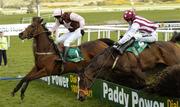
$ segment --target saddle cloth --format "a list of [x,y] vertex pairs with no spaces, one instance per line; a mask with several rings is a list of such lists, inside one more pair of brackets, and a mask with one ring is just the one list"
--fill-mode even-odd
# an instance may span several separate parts
[[135,54],[137,57],[148,45],[149,47],[149,44],[145,42],[136,41],[132,44],[133,45],[126,49],[126,52],[131,52]]
[[70,47],[67,53],[66,61],[73,62],[78,62],[84,60],[83,56],[79,48],[77,47]]

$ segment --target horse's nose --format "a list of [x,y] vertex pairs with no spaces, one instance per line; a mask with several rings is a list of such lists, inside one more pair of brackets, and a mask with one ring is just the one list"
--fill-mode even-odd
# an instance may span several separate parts
[[19,33],[19,38],[22,39],[24,39],[22,37],[23,33],[21,33],[23,32]]
[[22,36],[23,35],[22,31],[20,34],[19,32],[19,36]]
[[81,96],[80,95],[78,100],[80,101],[84,101],[85,99],[85,97]]

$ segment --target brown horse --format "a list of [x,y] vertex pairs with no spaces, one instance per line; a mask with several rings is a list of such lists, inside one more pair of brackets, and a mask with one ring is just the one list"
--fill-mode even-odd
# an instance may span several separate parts
[[84,71],[80,76],[80,83],[79,100],[84,100],[86,96],[88,89],[92,86],[93,82],[96,78],[101,78],[109,80],[113,82],[114,82],[137,89],[141,89],[147,86],[147,78],[150,73],[151,75],[150,71],[156,73],[158,73],[152,70],[157,68],[157,65],[161,67],[156,71],[164,69],[168,66],[172,66],[176,64],[180,64],[180,46],[176,45],[175,42],[180,40],[180,34],[174,33],[173,37],[170,41],[164,42],[166,41],[158,41],[154,43],[150,44],[150,47],[145,49],[139,56],[135,56],[133,53],[127,52],[121,55],[112,47],[110,47],[106,49],[100,54],[99,54],[91,60],[90,64],[86,67]]
[[[34,17],[32,21],[32,24],[27,27],[24,31],[19,34],[19,38],[23,40],[24,39],[29,39],[33,38],[33,49],[35,60],[35,64],[31,71],[24,77],[21,80],[14,89],[12,93],[12,96],[14,96],[17,91],[21,88],[21,99],[25,98],[24,97],[24,94],[28,85],[30,81],[41,78],[42,77],[54,75],[59,75],[70,72],[76,72],[80,71],[80,69],[86,66],[94,56],[101,52],[110,45],[114,45],[112,44],[115,42],[109,39],[101,39],[93,41],[88,42],[83,44],[79,46],[79,48],[81,51],[84,58],[84,60],[80,62],[76,63],[70,62],[64,63],[66,64],[61,64],[55,63],[55,60],[59,58],[57,50],[57,48],[55,48],[55,45],[52,39],[49,38],[50,34],[48,30],[42,22],[44,20],[39,17]],[[62,68],[63,66],[63,70]]]

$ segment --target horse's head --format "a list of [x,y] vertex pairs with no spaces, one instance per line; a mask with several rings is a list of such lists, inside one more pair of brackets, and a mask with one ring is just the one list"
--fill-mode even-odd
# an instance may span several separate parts
[[40,34],[44,32],[48,32],[44,30],[47,30],[45,29],[44,28],[44,24],[42,24],[43,20],[41,17],[33,17],[31,25],[28,26],[23,32],[19,33],[19,38],[23,40],[24,39],[29,39],[34,38]]
[[82,73],[80,74],[79,75],[80,79],[79,83],[79,87],[78,100],[83,101],[84,101],[89,93],[89,89],[92,81],[89,79],[90,78],[84,75],[86,74]]

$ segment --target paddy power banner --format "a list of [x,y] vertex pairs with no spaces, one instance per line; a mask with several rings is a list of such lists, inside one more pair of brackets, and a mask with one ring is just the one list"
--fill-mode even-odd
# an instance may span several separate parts
[[[112,106],[116,107],[180,107],[180,99],[176,99],[163,97],[159,97],[155,95],[152,95],[139,91],[129,88],[119,85],[109,82],[102,80],[97,79],[93,85],[91,90],[90,91],[88,96],[91,97],[99,98],[100,100],[105,102],[109,102]],[[71,90],[72,92],[77,93],[78,89],[78,79],[77,75],[73,74],[65,74],[67,75],[59,76],[54,76],[42,78],[42,80],[47,81],[49,85],[50,84],[58,85],[58,86],[66,88]]]

